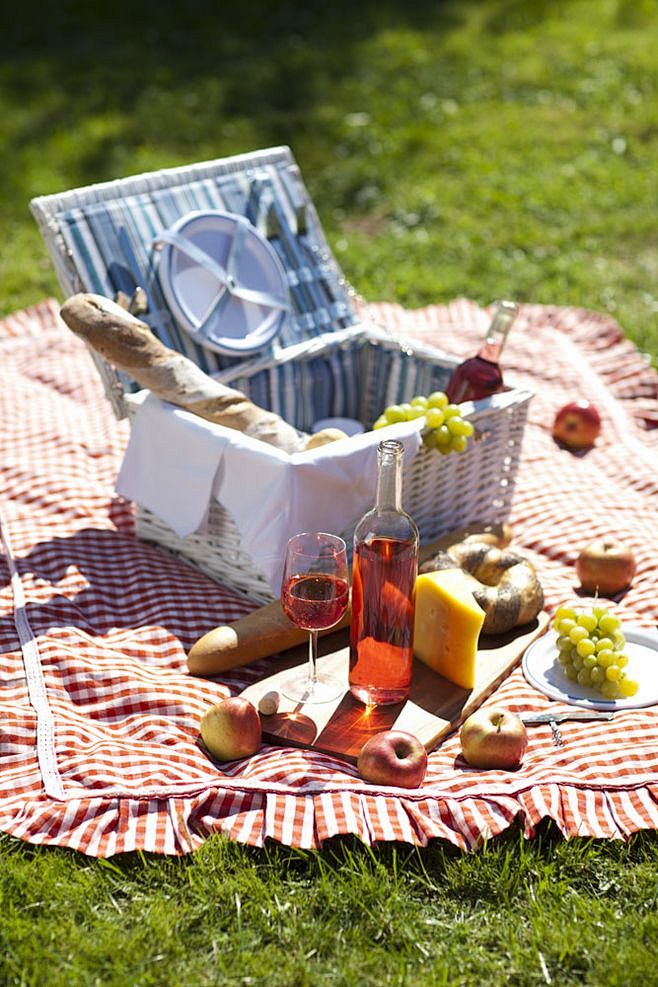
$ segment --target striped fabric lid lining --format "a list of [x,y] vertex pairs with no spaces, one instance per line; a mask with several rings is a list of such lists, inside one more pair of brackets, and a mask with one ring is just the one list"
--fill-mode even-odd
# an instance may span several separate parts
[[151,308],[145,319],[165,344],[186,355],[208,373],[218,372],[240,361],[221,355],[197,344],[177,325],[166,304],[157,276],[159,253],[155,242],[160,234],[187,213],[200,210],[223,210],[245,216],[270,242],[286,270],[292,306],[277,341],[268,348],[271,352],[357,322],[345,280],[334,260],[323,246],[313,218],[305,207],[299,180],[287,167],[270,164],[258,169],[196,180],[169,188],[157,188],[69,209],[60,216],[62,235],[85,290],[114,298],[119,290],[130,296],[138,284],[147,291]]

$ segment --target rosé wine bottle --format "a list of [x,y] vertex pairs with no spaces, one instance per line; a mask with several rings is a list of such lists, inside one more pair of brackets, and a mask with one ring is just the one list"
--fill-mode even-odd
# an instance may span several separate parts
[[452,374],[446,392],[449,402],[455,403],[486,398],[502,390],[504,386],[502,371],[500,365],[500,356],[510,329],[518,311],[518,305],[511,301],[499,301],[496,306],[493,317],[486,334],[485,339],[477,354],[461,363]]
[[408,697],[412,671],[415,598],[419,537],[415,522],[401,508],[403,446],[399,441],[387,440],[379,444],[376,504],[374,508],[365,514],[355,527],[352,587],[352,615],[350,635],[349,687],[353,696],[366,705],[382,705],[402,702]]

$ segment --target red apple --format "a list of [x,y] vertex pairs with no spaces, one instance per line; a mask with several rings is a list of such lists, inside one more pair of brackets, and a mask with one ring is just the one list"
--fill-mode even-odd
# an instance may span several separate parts
[[262,730],[260,718],[254,705],[243,697],[232,697],[215,704],[204,713],[200,722],[200,732],[203,743],[212,756],[221,761],[229,761],[250,756],[256,752],[262,740]]
[[594,540],[583,548],[576,561],[576,571],[583,589],[591,593],[606,596],[613,595],[628,587],[632,581],[636,570],[636,560],[630,547],[613,537]]
[[466,719],[461,727],[460,738],[463,756],[471,766],[484,769],[495,768],[510,770],[519,768],[528,746],[527,730],[523,722],[516,714],[499,707],[490,707],[477,710]]
[[357,761],[357,768],[361,777],[366,781],[373,784],[409,788],[416,788],[421,784],[425,776],[428,761],[426,749],[418,738],[411,734],[398,730],[388,730],[379,733],[369,739],[362,748]]
[[587,400],[582,399],[565,404],[557,413],[554,420],[552,432],[554,439],[571,449],[584,449],[593,445],[601,430],[601,419],[597,408]]

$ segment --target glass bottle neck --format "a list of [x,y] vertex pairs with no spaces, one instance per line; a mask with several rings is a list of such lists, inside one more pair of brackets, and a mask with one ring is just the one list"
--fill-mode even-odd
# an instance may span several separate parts
[[403,447],[402,443],[396,440],[385,440],[379,444],[377,456],[377,486],[375,507],[377,511],[391,510],[401,512]]
[[509,331],[517,314],[518,306],[514,301],[499,301],[496,306],[493,317],[489,326],[483,343],[478,353],[481,358],[493,363],[497,363],[504,347]]

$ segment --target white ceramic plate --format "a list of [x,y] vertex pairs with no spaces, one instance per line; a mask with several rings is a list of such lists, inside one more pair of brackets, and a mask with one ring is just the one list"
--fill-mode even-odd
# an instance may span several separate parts
[[598,710],[608,710],[635,709],[658,704],[658,632],[650,629],[624,626],[623,630],[627,641],[625,652],[629,658],[629,663],[625,670],[629,676],[639,682],[640,687],[636,696],[614,700],[606,700],[592,688],[584,687],[567,679],[556,659],[557,651],[556,645],[557,633],[550,631],[532,643],[523,656],[522,667],[526,678],[531,685],[550,698],[573,705]]
[[[163,294],[171,312],[179,325],[201,344],[225,355],[244,356],[258,352],[279,333],[286,315],[285,309],[247,301],[229,292],[221,309],[211,319],[209,332],[200,335],[199,330],[213,306],[227,290],[217,277],[176,245],[165,242],[162,249],[158,272]],[[286,274],[274,247],[249,223],[239,257],[237,283],[242,287],[287,299],[289,295]],[[172,232],[189,240],[225,269],[239,219],[234,214],[215,211],[187,213],[170,228]]]

